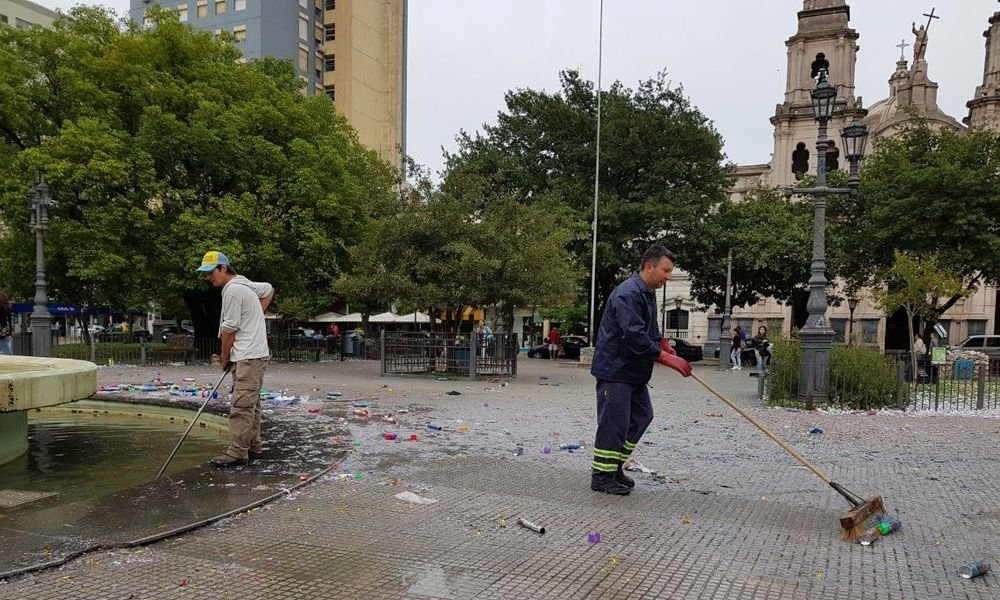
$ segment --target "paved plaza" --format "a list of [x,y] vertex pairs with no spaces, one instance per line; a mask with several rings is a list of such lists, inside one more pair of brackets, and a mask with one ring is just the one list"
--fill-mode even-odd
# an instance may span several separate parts
[[[372,397],[372,419],[350,421],[350,437],[360,442],[330,475],[256,511],[143,548],[85,555],[63,567],[0,584],[0,598],[497,598],[831,598],[998,598],[1000,587],[994,573],[969,581],[958,576],[960,565],[979,558],[997,564],[1000,515],[997,418],[881,412],[837,415],[762,407],[755,398],[756,382],[745,373],[720,373],[707,364],[695,368],[838,481],[861,495],[882,494],[891,513],[902,518],[903,529],[867,547],[840,540],[838,518],[849,505],[838,495],[696,383],[658,366],[650,389],[657,415],[634,456],[659,476],[636,472],[637,487],[629,497],[613,497],[589,491],[590,448],[595,427],[593,381],[585,369],[566,363],[524,359],[517,378],[508,382],[379,377],[377,362],[271,365],[267,387],[300,394],[336,389],[347,399]],[[154,369],[104,369],[101,381],[148,378]],[[544,536],[516,525],[519,516],[546,527]],[[558,449],[560,443],[585,442],[586,448],[573,452]],[[168,374],[209,373],[208,367],[190,367]],[[399,424],[382,421],[382,414],[395,414]],[[401,442],[383,439],[386,431],[396,432]]]

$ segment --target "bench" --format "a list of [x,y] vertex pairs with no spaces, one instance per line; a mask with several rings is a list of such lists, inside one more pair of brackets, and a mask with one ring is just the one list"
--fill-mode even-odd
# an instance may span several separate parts
[[158,347],[146,349],[147,361],[153,361],[153,359],[161,359],[168,362],[176,362],[181,361],[186,365],[194,361],[196,350],[193,336],[181,334],[168,335],[165,341],[166,347]]

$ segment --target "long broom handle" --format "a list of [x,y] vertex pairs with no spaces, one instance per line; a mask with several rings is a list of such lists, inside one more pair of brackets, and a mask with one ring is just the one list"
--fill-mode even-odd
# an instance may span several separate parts
[[780,446],[784,450],[821,479],[828,484],[833,485],[831,478],[825,473],[802,456],[794,449],[761,424],[756,419],[736,405],[714,387],[703,380],[692,371],[691,377],[715,395],[715,396],[734,410]]
[[180,447],[192,429],[195,423],[202,413],[224,379],[229,372],[229,368],[227,368],[206,398],[187,428],[160,469],[156,476],[156,480],[160,478],[178,451]]

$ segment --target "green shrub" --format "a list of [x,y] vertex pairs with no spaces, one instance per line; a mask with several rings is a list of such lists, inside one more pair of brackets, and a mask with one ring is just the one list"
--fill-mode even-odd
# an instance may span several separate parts
[[[897,369],[895,359],[885,357],[877,348],[865,346],[847,346],[837,345],[832,348],[828,405],[848,409],[865,409],[897,406]],[[802,406],[798,399],[799,363],[800,351],[798,341],[778,340],[774,343],[772,360],[768,369],[768,405],[787,406]]]

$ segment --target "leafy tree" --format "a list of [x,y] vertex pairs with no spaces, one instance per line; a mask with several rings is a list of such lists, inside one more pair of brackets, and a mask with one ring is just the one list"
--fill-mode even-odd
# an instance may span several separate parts
[[303,96],[292,63],[269,58],[239,64],[240,52],[225,35],[219,39],[179,23],[169,10],[151,9],[152,27],[147,29],[113,19],[105,10],[77,7],[48,29],[0,28],[0,276],[20,296],[30,293],[33,256],[24,194],[37,171],[43,173],[60,205],[51,211],[51,227],[46,244],[49,282],[53,297],[84,303],[139,307],[155,301],[168,312],[181,312],[183,292],[204,286],[192,272],[205,249],[227,252],[240,272],[275,284],[278,311],[303,315],[328,305],[330,285],[370,219],[391,209],[396,175],[361,143],[327,98]]
[[[905,252],[913,256],[935,256],[938,263],[959,277],[966,291],[974,291],[978,286],[1000,282],[1000,132],[937,130],[919,121],[898,136],[881,140],[863,168],[861,193],[855,198],[847,198],[837,212],[851,217],[836,233],[845,262],[844,276],[861,284],[886,282],[883,276],[894,264],[889,249]],[[928,319],[934,319],[965,295],[959,291],[941,299],[940,304],[928,308]]]
[[463,187],[452,186],[452,193],[434,191],[429,198],[406,200],[398,212],[373,222],[362,241],[352,250],[352,269],[337,281],[335,289],[350,301],[367,307],[387,304],[394,301],[417,307],[440,307],[447,314],[466,306],[498,305],[507,325],[512,326],[514,307],[568,301],[574,292],[578,274],[565,247],[569,239],[567,231],[546,211],[497,196],[486,203],[478,193],[491,189],[471,177]]
[[733,249],[732,292],[732,306],[751,306],[762,298],[771,297],[784,302],[789,301],[794,291],[805,289],[809,276],[811,252],[813,213],[812,204],[786,197],[776,188],[760,187],[751,190],[741,201],[726,200],[707,216],[697,235],[686,241],[688,252],[683,266],[692,276],[692,295],[701,305],[723,307],[724,303],[728,250]]
[[902,308],[906,313],[913,374],[917,373],[917,358],[913,348],[914,338],[913,324],[914,318],[927,319],[938,315],[938,304],[941,299],[969,296],[972,292],[964,287],[960,278],[944,268],[936,257],[919,257],[896,250],[894,254],[894,265],[884,273],[881,278],[888,282],[887,286],[873,289],[873,296],[880,309],[891,314]]
[[[693,267],[686,257],[703,215],[722,200],[730,178],[723,163],[722,140],[707,118],[678,89],[670,87],[663,72],[632,90],[617,82],[602,93],[601,167],[599,192],[596,303],[598,319],[606,297],[636,264],[648,245],[662,243],[679,253],[684,267]],[[497,194],[571,219],[569,248],[578,265],[591,264],[591,238],[589,232],[593,208],[597,100],[595,86],[571,70],[561,72],[561,90],[552,93],[524,88],[506,93],[506,110],[499,113],[496,124],[485,125],[481,134],[460,133],[457,152],[447,155],[442,187],[446,192],[472,174],[483,178],[498,190]],[[589,290],[589,277],[581,273],[580,290]]]

